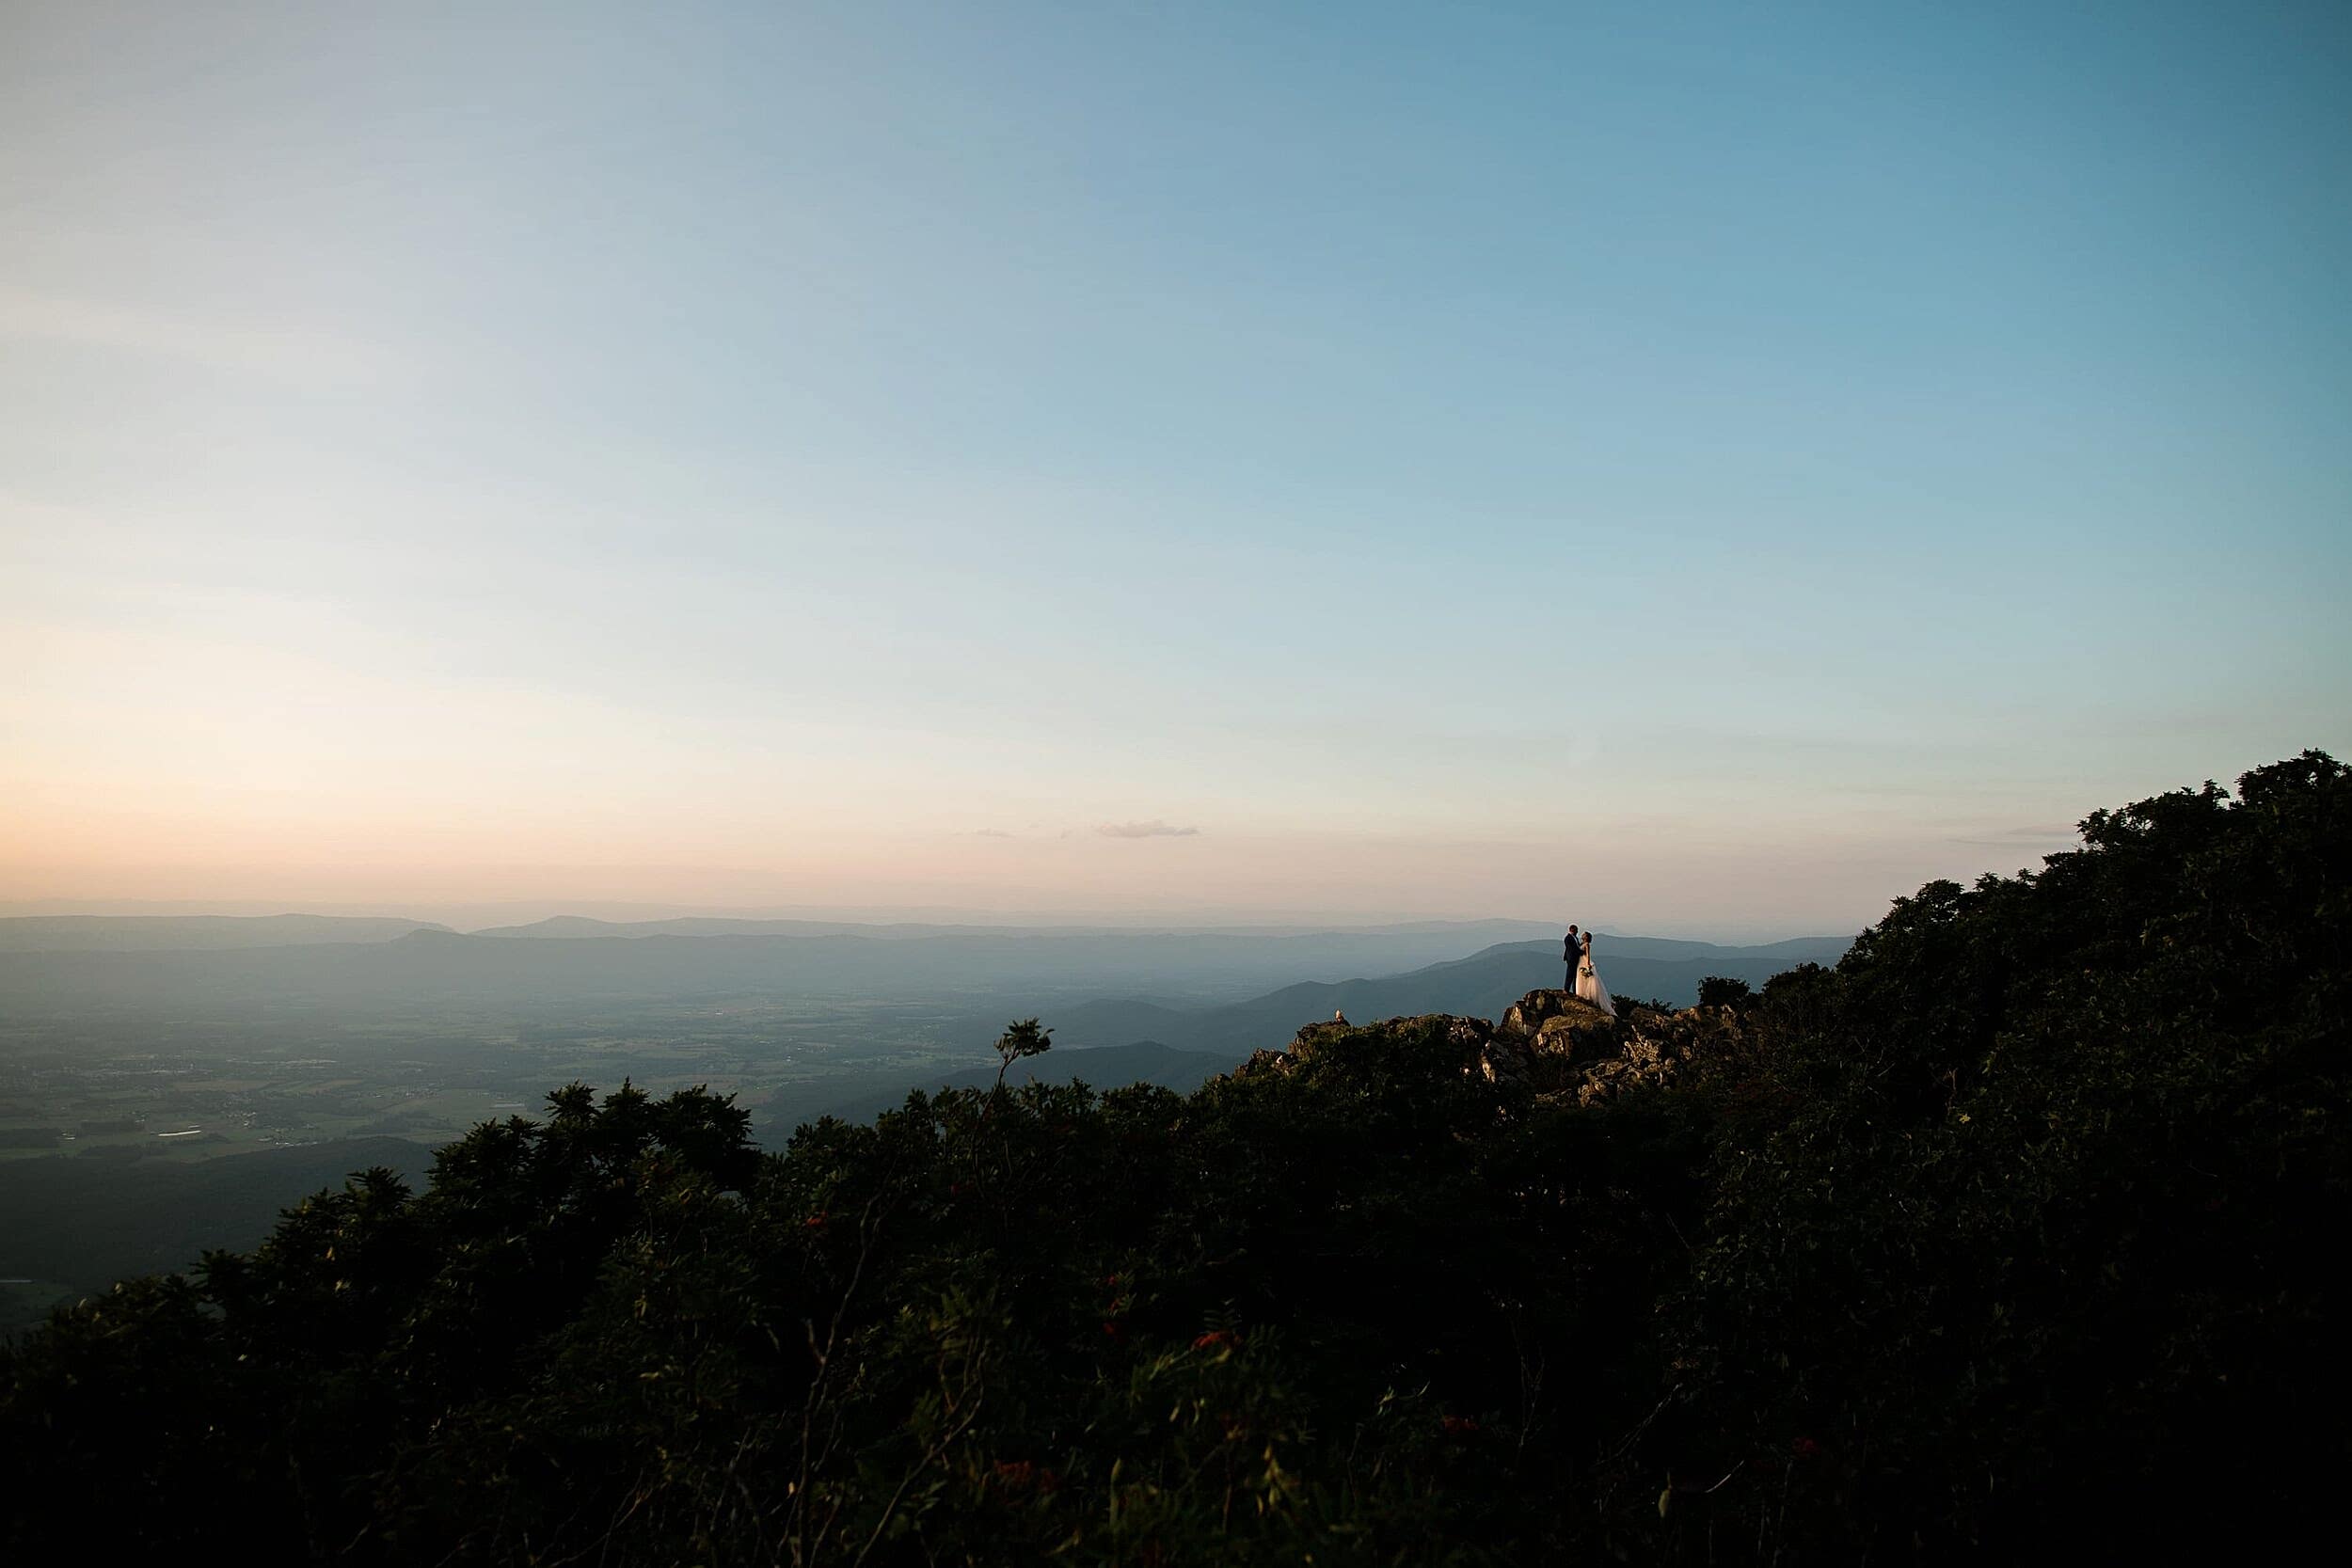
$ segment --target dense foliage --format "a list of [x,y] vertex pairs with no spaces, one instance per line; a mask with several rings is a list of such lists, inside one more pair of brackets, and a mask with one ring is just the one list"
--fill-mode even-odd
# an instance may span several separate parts
[[1238,1073],[1192,1094],[1042,1086],[916,1098],[871,1126],[818,1123],[778,1156],[751,1149],[744,1114],[711,1095],[558,1090],[545,1118],[485,1125],[440,1152],[425,1193],[372,1172],[290,1212],[266,1245],[65,1310],[0,1360],[0,1460],[15,1489],[0,1540],[12,1553],[215,1549],[253,1560],[736,1562],[1519,1562],[1597,1554],[1687,1561],[2012,1558],[2082,1541],[2228,1539],[2242,1549],[2327,1516],[2346,1453],[2342,1298],[2331,1271],[2349,1178],[2344,1024],[2352,780],[2311,752],[2246,776],[2236,801],[2208,785],[2090,818],[2081,848],[2027,876],[1926,887],[1865,935],[1846,961],[1715,998],[1717,1049],[1673,1083],[1584,1106],[1467,1076],[1431,1026],[1328,1031],[1292,1071]]

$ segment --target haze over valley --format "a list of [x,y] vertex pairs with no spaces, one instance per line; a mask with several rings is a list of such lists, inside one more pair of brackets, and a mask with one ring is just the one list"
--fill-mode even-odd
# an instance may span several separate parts
[[1730,6],[616,0],[0,0],[0,1560],[848,1568],[2281,1560],[2332,1531],[2352,1451],[2352,1315],[2329,1247],[2352,1193],[2352,4],[2308,0]]
[[[119,1275],[187,1266],[203,1247],[251,1244],[281,1206],[370,1164],[421,1173],[430,1148],[482,1120],[537,1113],[548,1088],[572,1080],[663,1091],[705,1084],[751,1109],[756,1136],[779,1147],[798,1124],[830,1112],[867,1117],[915,1088],[993,1078],[993,1042],[1009,1019],[1038,1015],[1055,1033],[1055,1051],[1027,1070],[1105,1085],[1141,1080],[1187,1088],[1342,1007],[1364,1017],[1446,1011],[1495,1014],[1524,990],[1560,981],[1558,935],[1526,922],[1441,923],[1347,930],[1022,927],[689,919],[625,924],[569,918],[468,933],[388,917],[40,917],[0,918],[0,1266],[20,1323],[59,1295],[100,1289]],[[1708,974],[1760,981],[1800,961],[1835,961],[1844,938],[1803,939],[1753,948],[1643,938],[1603,939],[1613,982],[1628,993],[1687,1005]]]

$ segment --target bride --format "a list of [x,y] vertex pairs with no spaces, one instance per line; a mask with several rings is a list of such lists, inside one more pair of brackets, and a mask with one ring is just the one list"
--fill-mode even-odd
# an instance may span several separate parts
[[1607,1015],[1614,1017],[1612,997],[1597,973],[1592,951],[1593,936],[1588,932],[1582,936],[1576,974],[1575,993],[1577,997],[1595,1006]]

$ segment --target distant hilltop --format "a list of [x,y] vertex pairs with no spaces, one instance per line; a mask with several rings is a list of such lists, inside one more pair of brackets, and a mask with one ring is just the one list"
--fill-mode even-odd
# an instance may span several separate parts
[[450,927],[434,922],[392,917],[349,917],[287,913],[268,916],[178,915],[139,916],[49,915],[0,918],[0,952],[126,952],[208,951],[394,941],[419,930],[449,931]]
[[[40,917],[0,922],[0,1010],[55,1019],[87,1018],[92,1009],[178,1013],[194,1006],[243,1018],[282,1004],[332,1006],[345,1024],[374,1016],[465,1018],[477,1007],[575,1010],[615,1003],[677,1005],[715,997],[864,996],[975,1007],[986,993],[1025,1012],[1051,1011],[1067,1044],[1122,1045],[1149,1039],[1182,1048],[1247,1051],[1306,1017],[1481,1012],[1561,976],[1559,936],[1498,943],[1478,927],[1434,933],[1341,931],[1302,934],[1113,930],[744,933],[725,928],[606,935],[461,933],[424,922],[289,916],[260,919],[212,917]],[[1750,948],[1604,934],[1598,952],[1611,986],[1632,997],[1687,1003],[1710,974],[1758,982],[1801,961],[1836,961],[1848,939],[1820,937]]]
[[640,938],[659,936],[854,936],[886,940],[946,936],[1005,937],[1095,935],[1130,937],[1230,935],[1267,936],[1343,935],[1369,937],[1462,936],[1500,941],[1549,933],[1549,924],[1510,919],[1406,922],[1360,926],[1338,924],[1205,924],[1182,922],[1102,925],[1082,923],[1014,924],[831,921],[799,918],[760,919],[735,917],[692,916],[623,922],[576,915],[558,915],[527,924],[479,928],[473,935],[499,938],[556,939]]
[[[934,940],[1087,942],[1140,944],[1155,941],[1362,944],[1417,963],[1501,944],[1557,943],[1560,930],[1550,923],[1507,918],[1371,924],[1065,923],[1034,925],[689,916],[618,922],[583,915],[557,915],[533,922],[469,929],[438,921],[394,915],[358,916],[280,913],[268,915],[187,914],[40,914],[0,918],[0,952],[167,952],[230,951],[288,946],[391,942],[420,931],[496,941],[583,942],[679,938],[852,939],[872,942],[914,942]],[[1828,937],[1808,936],[1754,946],[1730,946],[1701,941],[1611,935],[1605,938],[1615,957],[1694,958],[1712,953],[1763,954],[1782,950],[1812,958]]]

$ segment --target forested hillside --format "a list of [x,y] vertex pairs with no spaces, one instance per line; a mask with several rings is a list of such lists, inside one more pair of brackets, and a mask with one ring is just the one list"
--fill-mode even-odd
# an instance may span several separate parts
[[144,1552],[371,1562],[1220,1563],[2015,1560],[2064,1552],[2265,1555],[2334,1517],[2348,1359],[2335,1254],[2352,1173],[2344,1023],[2352,954],[2352,776],[2315,752],[2247,774],[2234,799],[2209,785],[2090,816],[2080,847],[2028,875],[1921,888],[1828,968],[1804,966],[1709,1008],[1607,1017],[1538,992],[1497,1025],[1445,1016],[1319,1028],[1192,1093],[1039,1085],[918,1096],[869,1126],[826,1120],[774,1155],[751,1148],[745,1114],[713,1096],[558,1089],[543,1117],[485,1125],[439,1152],[422,1192],[374,1172],[292,1211],[264,1246],[71,1308],[0,1357],[0,1465],[12,1482],[2,1543],[23,1560]]

